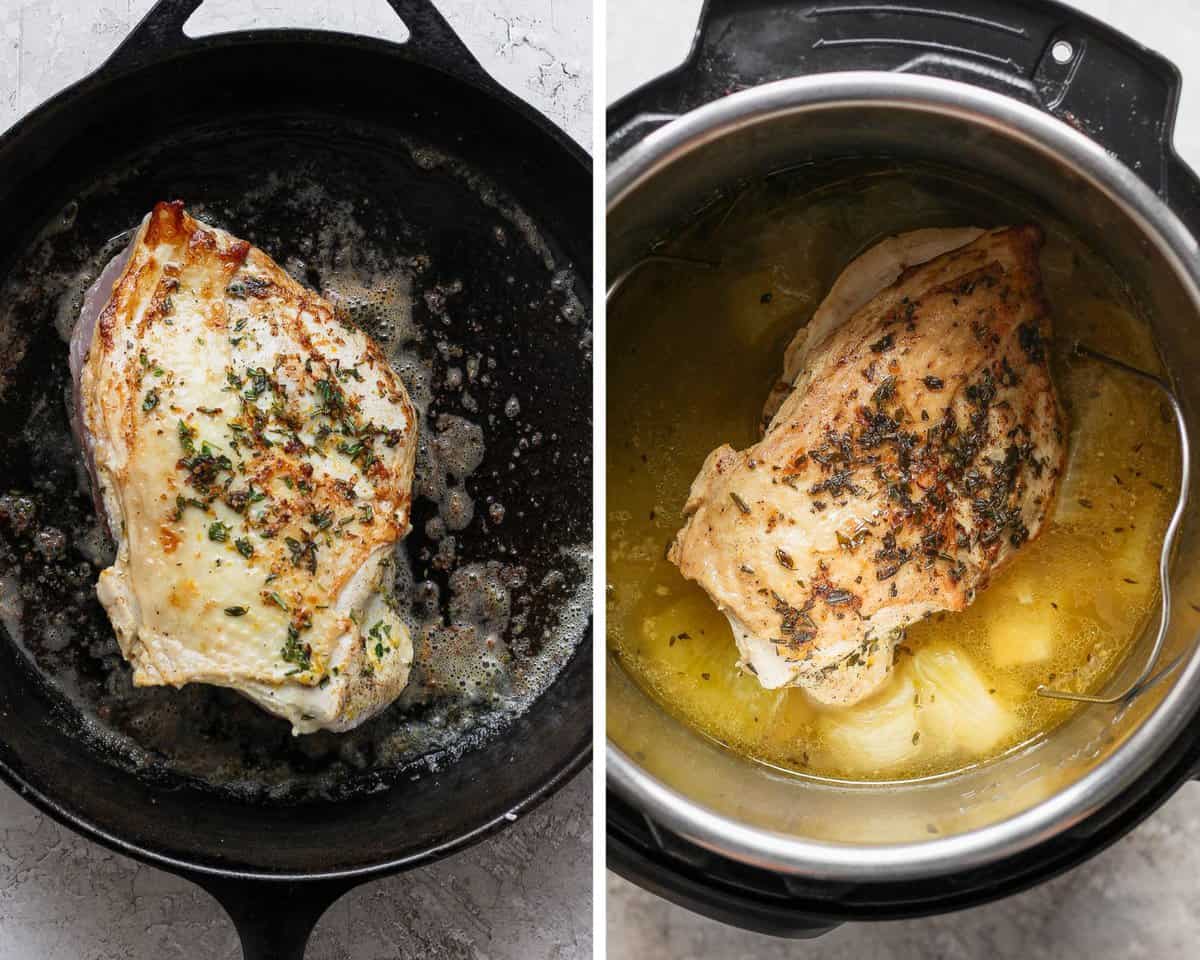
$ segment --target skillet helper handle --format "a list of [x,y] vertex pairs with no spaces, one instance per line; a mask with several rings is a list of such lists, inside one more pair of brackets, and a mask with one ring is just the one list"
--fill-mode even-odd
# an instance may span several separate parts
[[773,81],[837,71],[877,70],[915,73],[966,82],[1030,104],[1071,125],[1115,155],[1166,200],[1174,158],[1171,139],[1181,83],[1179,72],[1168,60],[1080,13],[1055,3],[1006,0],[944,0],[938,4],[902,0],[706,0],[687,62],[659,85],[664,93],[640,98],[638,114],[679,114],[728,94]]
[[[389,5],[410,31],[403,48],[408,58],[462,79],[494,85],[482,67],[430,0],[388,0]],[[108,60],[105,67],[119,71],[135,69],[151,61],[164,59],[187,48],[195,42],[184,33],[184,25],[205,0],[158,0]]]
[[303,960],[309,937],[323,913],[355,884],[345,880],[325,880],[302,882],[274,882],[206,877],[191,878],[216,898],[233,922],[241,942],[244,960]]
[[483,82],[489,87],[494,87],[495,83],[438,10],[431,0],[388,0],[389,4],[411,32],[406,44],[414,60],[461,78]]
[[123,71],[139,67],[150,61],[163,58],[186,48],[191,42],[183,30],[185,23],[205,0],[158,0],[111,55],[104,66],[110,70]]

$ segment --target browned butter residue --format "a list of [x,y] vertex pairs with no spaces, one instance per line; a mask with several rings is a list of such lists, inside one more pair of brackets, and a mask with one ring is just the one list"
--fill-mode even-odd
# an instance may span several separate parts
[[170,554],[176,550],[180,542],[180,536],[169,526],[163,523],[159,528],[159,540],[164,552]]

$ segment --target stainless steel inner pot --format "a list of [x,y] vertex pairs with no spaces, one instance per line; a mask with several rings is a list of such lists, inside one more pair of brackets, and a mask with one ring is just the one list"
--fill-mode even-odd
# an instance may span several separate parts
[[[837,785],[795,778],[730,753],[665,713],[610,660],[608,667],[608,784],[648,817],[711,851],[755,866],[834,883],[892,882],[947,875],[997,862],[1071,830],[1086,829],[1088,819],[1147,772],[1195,713],[1200,699],[1199,613],[1186,601],[1200,599],[1200,498],[1191,490],[1172,565],[1171,584],[1176,602],[1161,662],[1184,658],[1170,676],[1125,708],[1084,706],[1051,734],[1022,751],[955,775],[901,785]],[[1053,209],[1108,259],[1128,284],[1149,323],[1190,429],[1196,430],[1200,404],[1200,253],[1197,242],[1164,203],[1132,172],[1079,132],[1046,114],[1004,96],[953,81],[890,73],[824,74],[769,84],[710,103],[656,130],[609,166],[607,193],[608,282],[647,254],[650,245],[725,187],[801,163],[852,157],[886,157],[954,166],[1010,183]],[[1136,674],[1158,625],[1153,621],[1112,684],[1113,690]],[[1195,478],[1200,472],[1185,437],[1183,455]],[[610,344],[637,333],[610,328]]]

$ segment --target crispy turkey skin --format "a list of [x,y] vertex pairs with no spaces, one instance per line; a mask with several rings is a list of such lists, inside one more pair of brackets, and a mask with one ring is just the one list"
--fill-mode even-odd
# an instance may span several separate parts
[[723,446],[710,453],[694,482],[684,509],[685,523],[668,552],[684,576],[700,584],[728,617],[746,668],[766,687],[799,686],[820,703],[852,705],[879,689],[889,676],[903,627],[934,612],[962,610],[1024,543],[1039,533],[1065,462],[1064,425],[1046,359],[1050,322],[1037,260],[1042,240],[1040,228],[1028,225],[994,230],[919,231],[887,239],[848,266],[810,322],[788,348],[783,379],[767,399],[764,438],[746,451]]
[[295,733],[350,729],[390,703],[406,685],[413,652],[407,629],[386,600],[391,551],[408,530],[417,417],[403,385],[369,336],[340,319],[320,296],[302,287],[256,247],[190,217],[177,202],[158,204],[142,223],[128,249],[109,266],[89,292],[72,338],[76,426],[99,508],[118,547],[114,564],[101,572],[97,589],[137,685],[217,684],[237,690],[267,710],[291,721]]

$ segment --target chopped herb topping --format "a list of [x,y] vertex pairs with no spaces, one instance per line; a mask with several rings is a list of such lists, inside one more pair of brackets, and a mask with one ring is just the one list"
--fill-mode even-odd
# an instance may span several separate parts
[[320,412],[335,418],[340,417],[345,408],[345,397],[341,388],[333,379],[323,379],[317,381],[315,385],[317,395],[320,401]]
[[379,620],[372,625],[368,632],[368,636],[378,643],[386,638],[390,641],[391,633],[391,625],[385,621]]
[[243,299],[248,296],[258,298],[264,296],[266,291],[271,287],[271,282],[267,279],[254,276],[245,276],[231,282],[226,288],[226,293],[236,299]]
[[285,543],[290,553],[293,566],[298,567],[306,567],[310,573],[315,573],[317,568],[317,545],[311,538],[307,531],[302,531],[303,541],[290,537],[285,537]]
[[871,398],[873,403],[877,406],[881,406],[895,396],[896,388],[896,377],[888,375],[880,384],[873,393]]
[[333,521],[333,515],[331,510],[327,509],[321,511],[312,513],[310,517],[311,522],[320,530],[324,530],[329,528]]
[[207,506],[204,502],[194,498],[186,498],[181,495],[176,495],[176,508],[173,514],[173,519],[176,521],[181,520],[187,507],[195,507],[203,511],[207,510]]
[[294,624],[289,624],[287,630],[287,639],[281,651],[281,657],[285,662],[294,664],[301,671],[311,670],[311,647],[307,644],[301,644],[299,631]]
[[186,454],[191,454],[195,453],[195,442],[196,430],[181,419],[178,424],[178,435],[180,444]]
[[[232,471],[234,465],[227,455],[216,453],[207,441],[202,442],[200,452],[195,452],[194,429],[184,445],[191,455],[180,460],[177,465],[188,472],[188,480],[191,485],[203,493],[207,493],[216,482],[222,471]],[[181,443],[185,442],[181,431]]]
[[1027,324],[1021,324],[1018,329],[1018,337],[1020,345],[1031,363],[1039,363],[1045,358],[1044,342],[1042,338],[1040,329],[1035,325]]
[[258,367],[247,371],[247,376],[251,385],[242,393],[245,400],[252,402],[256,401],[259,397],[271,390],[271,379],[264,368]]

